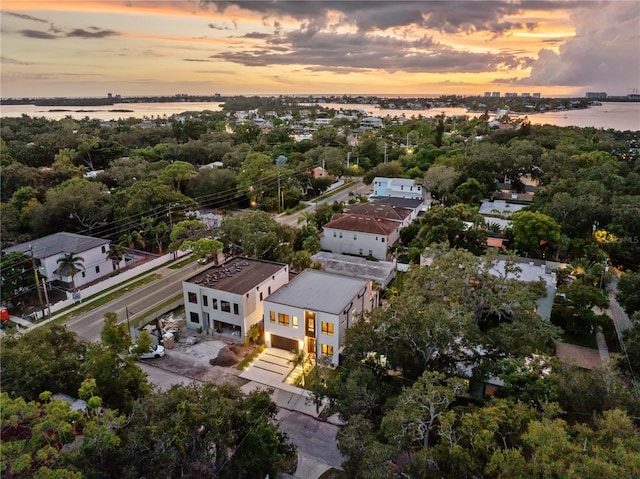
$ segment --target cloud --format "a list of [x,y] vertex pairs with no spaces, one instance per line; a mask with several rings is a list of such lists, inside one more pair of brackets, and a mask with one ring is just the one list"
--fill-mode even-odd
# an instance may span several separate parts
[[32,21],[44,23],[48,23],[48,21],[43,19],[32,16],[31,15],[21,14],[13,12],[4,12],[5,15],[13,16],[19,18]]
[[305,65],[308,70],[315,71],[351,72],[382,69],[391,72],[401,71],[414,73],[425,72],[475,72],[494,71],[505,68],[521,68],[528,61],[510,53],[491,54],[487,53],[477,53],[454,49],[446,45],[438,43],[428,36],[417,39],[409,39],[364,33],[340,34],[318,31],[318,25],[306,24],[298,30],[284,34],[270,36],[265,45],[242,51],[227,51],[215,54],[211,58],[242,64],[247,66],[292,65]]
[[60,38],[59,36],[45,32],[27,29],[25,29],[18,32],[27,38],[40,39],[56,39]]
[[206,59],[197,59],[185,58],[181,60],[183,61],[190,62],[209,62],[212,60]]
[[640,27],[640,2],[613,2],[600,5],[596,16],[591,9],[576,10],[572,16],[575,23],[576,35],[559,46],[558,52],[546,48],[539,51],[537,60],[533,63],[530,76],[519,81],[523,84],[540,85],[580,86],[601,90],[614,88],[617,94],[625,94],[640,85]]
[[361,32],[384,30],[399,27],[416,26],[448,33],[462,33],[487,32],[497,36],[519,29],[533,30],[536,26],[536,22],[513,22],[504,19],[508,16],[520,14],[525,11],[538,11],[571,10],[595,2],[585,1],[530,1],[506,0],[484,1],[473,0],[459,1],[417,1],[413,0],[377,1],[361,1],[357,0],[335,1],[298,0],[294,1],[230,1],[200,0],[201,5],[213,5],[220,11],[224,11],[232,5],[261,15],[264,20],[271,17],[279,18],[290,17],[300,20],[312,20],[320,25],[326,24],[331,13],[338,13],[342,25],[355,25]]
[[25,65],[31,65],[34,63],[23,61],[8,57],[0,57],[0,63],[4,64]]
[[66,34],[67,37],[73,37],[89,39],[90,38],[103,38],[107,37],[120,35],[119,33],[111,30],[101,30],[96,27],[89,27],[89,30],[81,29],[75,29],[71,31]]

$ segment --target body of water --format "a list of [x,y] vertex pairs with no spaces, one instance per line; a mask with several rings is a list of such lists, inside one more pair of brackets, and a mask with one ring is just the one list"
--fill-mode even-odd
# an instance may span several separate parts
[[[18,117],[24,114],[33,117],[42,117],[58,120],[69,116],[74,119],[95,118],[102,120],[116,120],[122,118],[161,118],[189,111],[201,111],[205,110],[218,111],[223,107],[221,102],[169,102],[167,103],[120,103],[106,106],[88,107],[46,107],[31,105],[0,105],[0,117]],[[564,127],[569,126],[602,128],[607,129],[640,131],[640,103],[603,102],[601,106],[596,106],[586,109],[526,114],[532,124],[549,124]],[[379,109],[374,105],[329,103],[323,103],[319,106],[340,110],[361,110],[370,115],[377,116],[432,117],[443,113],[447,116],[466,115],[473,117],[478,116],[482,113],[469,113],[463,108],[436,108],[421,110]]]

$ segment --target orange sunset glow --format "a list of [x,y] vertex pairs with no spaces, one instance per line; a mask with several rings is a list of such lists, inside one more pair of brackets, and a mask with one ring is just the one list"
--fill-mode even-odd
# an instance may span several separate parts
[[362,94],[429,95],[444,94],[481,95],[484,91],[539,92],[547,96],[583,96],[586,90],[625,95],[640,87],[640,1],[577,2],[469,1],[434,2],[430,1],[290,1],[220,2],[203,0],[157,1],[116,0],[72,1],[4,0],[0,6],[2,18],[2,97],[102,96],[109,92],[122,95],[223,94]]

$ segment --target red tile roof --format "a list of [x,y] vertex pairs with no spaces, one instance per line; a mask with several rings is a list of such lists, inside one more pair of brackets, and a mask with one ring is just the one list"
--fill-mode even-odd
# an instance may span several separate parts
[[354,205],[348,207],[344,212],[351,214],[364,215],[398,221],[402,221],[412,214],[412,209],[385,204],[371,203],[362,203]]
[[327,228],[340,230],[360,232],[374,234],[378,234],[387,236],[399,228],[399,222],[376,217],[351,214],[343,214],[341,215],[334,215],[333,219],[323,227]]

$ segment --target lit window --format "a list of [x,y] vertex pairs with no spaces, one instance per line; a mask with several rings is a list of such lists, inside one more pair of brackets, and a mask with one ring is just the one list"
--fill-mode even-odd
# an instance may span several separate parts
[[334,324],[330,322],[324,322],[324,320],[321,324],[322,332],[323,334],[328,335],[333,335],[334,333]]
[[270,311],[270,321],[271,323],[275,323],[275,320],[276,316],[274,311]]
[[324,344],[321,345],[321,350],[322,356],[333,356],[334,352],[334,349],[332,345]]
[[297,316],[293,316],[292,320],[292,324],[293,328],[298,328],[298,318]]
[[289,316],[288,314],[280,313],[278,315],[278,324],[284,326],[289,326],[290,322]]

